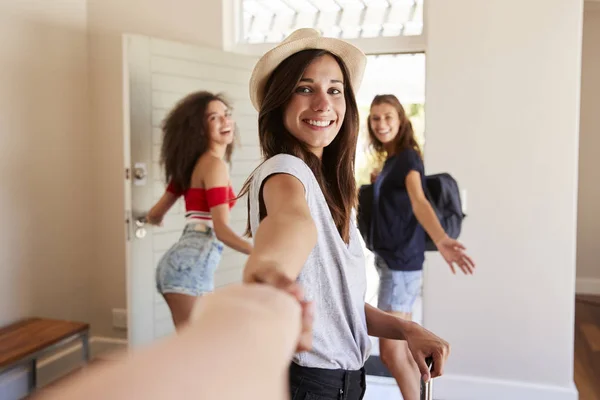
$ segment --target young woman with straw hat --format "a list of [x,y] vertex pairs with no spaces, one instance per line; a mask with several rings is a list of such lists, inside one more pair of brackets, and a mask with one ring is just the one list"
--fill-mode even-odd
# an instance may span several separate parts
[[[254,249],[245,266],[244,281],[265,283],[279,286],[282,279],[298,281],[314,307],[304,305],[304,334],[290,368],[290,391],[293,399],[362,399],[365,389],[364,364],[370,353],[370,336],[406,340],[425,380],[440,375],[449,352],[449,344],[412,322],[402,320],[368,305],[364,300],[366,285],[365,261],[352,214],[357,195],[354,174],[354,162],[359,122],[355,93],[359,88],[367,58],[359,49],[341,40],[323,37],[314,29],[299,29],[292,34],[258,61],[250,81],[250,95],[254,106],[259,112],[258,122],[260,145],[265,160],[250,176],[241,193],[248,194],[249,232],[254,238]],[[430,374],[425,361],[426,357],[433,357],[434,367]]]

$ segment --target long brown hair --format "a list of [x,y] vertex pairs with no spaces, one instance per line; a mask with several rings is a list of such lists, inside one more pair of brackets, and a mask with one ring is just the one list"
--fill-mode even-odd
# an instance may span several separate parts
[[[200,156],[208,150],[210,142],[205,115],[209,103],[213,101],[219,101],[231,108],[222,94],[215,94],[205,91],[200,91],[189,94],[181,100],[169,113],[162,123],[163,138],[160,161],[164,167],[166,181],[171,182],[176,190],[183,192],[190,187],[192,173]],[[230,162],[234,146],[233,142],[226,147],[225,161]],[[234,123],[234,137],[237,136]]]
[[[350,235],[350,221],[351,211],[356,203],[356,187],[354,175],[354,165],[359,118],[358,109],[346,66],[340,58],[324,50],[311,49],[298,52],[284,60],[271,75],[265,87],[265,95],[259,113],[259,139],[264,161],[278,154],[289,154],[300,158],[309,166],[316,178],[324,195],[336,226],[343,240],[348,244]],[[321,160],[308,150],[306,146],[292,135],[285,127],[283,119],[284,110],[306,69],[312,61],[326,54],[331,55],[339,64],[344,80],[344,96],[346,104],[346,112],[340,130],[331,144],[324,148]],[[254,175],[251,175],[245,183],[241,191],[240,196],[248,193]],[[251,235],[249,219],[246,234]]]
[[[395,144],[395,154],[407,149],[414,149],[422,158],[422,152],[418,143],[415,138],[414,132],[411,121],[407,116],[404,108],[396,96],[389,94],[376,95],[372,101],[370,108],[376,105],[384,104],[388,104],[394,107],[397,111],[400,122],[398,135],[394,138]],[[371,115],[369,114],[367,125],[371,147],[379,160],[383,162],[388,155],[383,143],[379,141],[375,135],[371,126]]]

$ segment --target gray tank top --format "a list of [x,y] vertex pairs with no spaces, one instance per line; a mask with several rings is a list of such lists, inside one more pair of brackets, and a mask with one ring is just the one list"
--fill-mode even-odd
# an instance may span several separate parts
[[313,349],[309,352],[297,353],[292,361],[302,366],[317,368],[356,370],[362,368],[369,355],[371,343],[367,333],[365,314],[365,303],[366,281],[365,260],[355,222],[351,221],[349,246],[344,242],[338,232],[323,194],[314,175],[308,166],[299,158],[284,153],[266,160],[255,172],[249,191],[249,211],[251,231],[254,236],[259,225],[259,192],[265,180],[273,174],[284,173],[296,177],[304,186],[306,200],[318,232],[318,241],[301,270],[298,281],[302,286],[308,299],[315,302],[315,316],[313,330]]

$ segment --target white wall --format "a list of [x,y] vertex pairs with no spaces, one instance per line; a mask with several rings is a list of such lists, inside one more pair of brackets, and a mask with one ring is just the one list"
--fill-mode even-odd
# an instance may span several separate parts
[[451,171],[468,194],[469,210],[462,239],[479,265],[473,277],[451,276],[439,257],[432,256],[425,285],[424,304],[425,325],[452,343],[452,356],[446,371],[448,375],[436,384],[436,392],[441,399],[576,399],[573,383],[573,346],[578,148],[578,135],[582,1],[562,0],[453,0],[427,0],[428,34],[426,113],[427,139],[427,172]]
[[88,320],[89,271],[95,266],[91,253],[94,211],[90,205],[94,164],[90,160],[90,137],[88,119],[88,96],[86,0],[32,1],[4,0],[0,4],[0,180],[2,184],[0,194],[0,326],[30,315],[70,319]]
[[94,184],[96,191],[94,206],[95,211],[95,236],[96,244],[94,257],[99,264],[92,277],[94,304],[94,331],[98,334],[113,336],[124,336],[125,332],[113,330],[111,326],[111,308],[126,308],[126,289],[124,211],[123,186],[124,168],[123,163],[122,60],[121,33],[134,33],[221,48],[223,42],[221,2],[210,0],[172,2],[164,0],[88,0],[89,50],[91,97],[91,115],[95,171]]
[[600,114],[598,110],[600,103],[600,3],[589,3],[585,4],[583,44],[581,104],[581,120],[579,162],[578,238],[577,251],[577,292],[600,294],[600,247],[598,243],[600,236],[600,159],[597,154],[600,149]]

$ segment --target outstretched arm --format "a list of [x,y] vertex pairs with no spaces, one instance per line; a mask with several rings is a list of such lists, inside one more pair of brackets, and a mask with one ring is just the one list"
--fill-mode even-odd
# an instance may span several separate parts
[[[267,214],[260,224],[256,232],[254,240],[254,249],[247,261],[243,276],[244,282],[264,283],[278,287],[285,288],[288,282],[292,282],[296,280],[304,264],[317,241],[317,231],[305,198],[304,186],[298,179],[290,175],[282,173],[270,176],[263,185],[263,199]],[[303,330],[297,351],[309,350],[312,346],[312,303],[304,302],[301,294],[295,293],[303,306]]]
[[270,272],[276,270],[284,276],[293,281],[297,278],[310,253],[316,244],[317,238],[317,231],[305,198],[303,184],[296,178],[287,174],[272,175],[263,185],[263,199],[267,214],[258,227],[254,240],[255,247],[246,264],[244,275],[244,282],[258,282],[265,281]]
[[35,398],[39,400],[99,400],[103,399],[124,400],[134,399],[163,400],[194,397],[210,400],[235,400],[244,398],[274,400],[287,398],[289,362],[299,339],[301,320],[301,308],[295,299],[283,291],[264,285],[233,285],[203,297],[196,306],[189,324],[181,332],[142,350],[138,350],[118,361],[107,361],[75,375],[63,383],[43,390]]
[[473,260],[464,252],[465,248],[463,244],[449,237],[444,230],[433,208],[424,193],[421,183],[421,175],[417,170],[411,170],[406,177],[405,183],[409,196],[412,208],[416,218],[434,242],[437,248],[450,267],[453,273],[455,273],[455,263],[466,274],[472,274],[475,267]]

